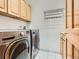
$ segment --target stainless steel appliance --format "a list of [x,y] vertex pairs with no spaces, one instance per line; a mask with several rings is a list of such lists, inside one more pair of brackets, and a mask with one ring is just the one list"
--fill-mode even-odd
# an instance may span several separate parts
[[0,59],[30,59],[29,45],[29,40],[26,35],[26,31],[15,31],[11,32],[0,32]]
[[38,53],[39,51],[39,45],[40,41],[39,36],[39,30],[27,30],[26,32],[30,40],[30,59],[34,59]]

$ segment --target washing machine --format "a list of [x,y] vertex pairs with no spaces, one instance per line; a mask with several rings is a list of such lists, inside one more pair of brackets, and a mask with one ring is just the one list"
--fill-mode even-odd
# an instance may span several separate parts
[[29,45],[29,40],[26,35],[26,32],[24,31],[13,31],[11,32],[0,32],[0,59],[30,59]]

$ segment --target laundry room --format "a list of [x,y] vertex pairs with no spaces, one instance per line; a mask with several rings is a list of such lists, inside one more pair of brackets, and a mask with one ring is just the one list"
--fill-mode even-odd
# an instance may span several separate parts
[[79,50],[78,46],[79,24],[78,15],[79,11],[78,0],[0,0],[0,59],[79,59]]

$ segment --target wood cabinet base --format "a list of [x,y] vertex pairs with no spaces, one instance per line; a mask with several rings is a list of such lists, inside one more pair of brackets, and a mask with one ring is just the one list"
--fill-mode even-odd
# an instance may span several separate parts
[[31,22],[27,20],[19,17],[17,17],[13,15],[0,11],[0,15],[7,17],[8,17],[19,20],[27,22]]

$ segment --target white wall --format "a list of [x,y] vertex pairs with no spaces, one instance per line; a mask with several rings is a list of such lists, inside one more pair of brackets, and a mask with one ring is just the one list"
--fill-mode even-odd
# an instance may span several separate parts
[[[55,54],[55,52],[58,52],[59,53],[60,46],[59,45],[60,40],[59,39],[59,33],[65,30],[65,17],[60,19],[62,20],[60,23],[60,25],[56,25],[58,26],[56,27],[60,29],[55,29],[55,30],[47,28],[46,24],[47,25],[50,25],[45,22],[43,12],[47,10],[59,8],[65,8],[65,0],[29,0],[29,2],[32,6],[32,22],[30,25],[28,22],[28,28],[35,29],[39,29],[40,31],[40,49],[45,49],[52,52],[47,53],[49,52],[44,51],[40,51],[37,57],[37,59],[52,59],[50,58],[55,59],[60,59],[60,55],[59,54]],[[0,16],[0,29],[19,29],[19,26],[24,26],[25,25],[26,26],[27,25],[26,22],[25,22],[11,18],[3,16]],[[54,54],[53,52],[54,50]]]
[[6,29],[20,29],[20,26],[26,26],[26,22],[15,19],[3,16],[0,15],[0,30],[3,29],[1,30]]
[[[57,28],[60,28],[58,29],[54,29],[56,30],[50,29],[46,26],[48,25],[50,25],[45,22],[43,12],[47,10],[59,8],[65,8],[65,0],[29,0],[29,1],[32,6],[32,22],[30,25],[28,22],[28,28],[35,29],[40,29],[40,49],[44,49],[52,52],[47,53],[49,52],[44,51],[40,51],[37,57],[37,59],[52,59],[50,58],[55,59],[60,59],[60,55],[58,54],[55,54],[56,51],[57,52],[59,53],[60,48],[59,43],[60,42],[59,37],[59,33],[65,30],[65,17],[60,19],[63,21],[61,21],[59,27],[57,24]],[[19,20],[7,17],[3,16],[0,16],[0,29],[19,29],[20,27],[18,26],[27,26],[27,23]],[[53,51],[54,53],[52,53]]]
[[[36,59],[61,59],[59,52],[60,54],[60,32],[66,31],[65,30],[65,14],[64,12],[64,17],[60,18],[59,18],[61,21],[59,25],[57,24],[55,29],[51,29],[46,26],[50,25],[50,23],[46,23],[44,19],[44,15],[43,12],[47,10],[55,9],[60,8],[64,8],[65,10],[65,0],[29,0],[31,5],[32,5],[32,22],[30,26],[29,24],[29,28],[36,29],[40,29],[40,49],[42,49],[47,50],[47,51],[44,51],[40,50],[40,51]],[[54,19],[57,20],[58,20],[58,19]],[[46,52],[48,51],[49,51],[50,52]]]

